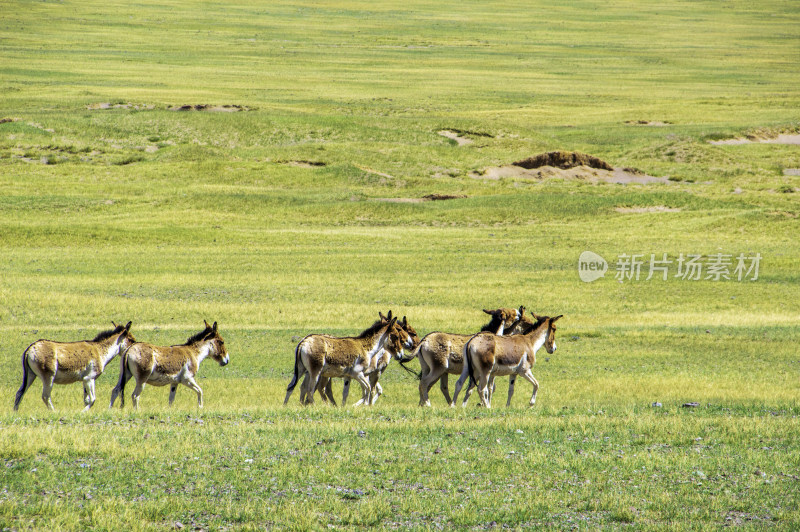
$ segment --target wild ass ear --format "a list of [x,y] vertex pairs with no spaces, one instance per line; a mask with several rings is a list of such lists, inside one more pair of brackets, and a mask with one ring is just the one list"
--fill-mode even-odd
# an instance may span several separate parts
[[540,318],[540,316],[537,316],[532,310],[531,313],[532,317],[533,315],[534,320],[538,321]]
[[117,326],[118,328],[118,325],[112,320],[111,322],[115,329],[116,329]]
[[217,322],[215,321],[212,328],[212,332],[216,334],[217,330]]
[[389,321],[387,317],[383,315],[381,311],[379,311],[379,317],[381,321]]
[[129,331],[132,325],[132,321],[130,321],[126,324],[125,329],[127,331]]
[[392,313],[391,309],[388,313],[387,318],[388,320],[392,320]]
[[407,326],[407,318],[408,317],[404,316],[402,321],[402,325],[405,327]]
[[204,318],[204,325],[206,329],[210,328],[210,326],[206,320]]
[[562,317],[563,317],[563,315],[559,315],[551,319],[551,323],[553,323]]
[[483,309],[483,312],[490,315],[494,315],[494,311],[485,309]]

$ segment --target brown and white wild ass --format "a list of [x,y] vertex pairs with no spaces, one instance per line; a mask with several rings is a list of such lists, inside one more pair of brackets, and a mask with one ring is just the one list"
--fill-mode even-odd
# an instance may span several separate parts
[[301,387],[301,404],[313,404],[314,400],[313,396],[322,377],[331,378],[337,377],[355,379],[362,387],[363,392],[361,400],[356,405],[371,404],[372,387],[365,373],[376,363],[373,358],[378,357],[387,345],[391,346],[408,342],[408,334],[399,327],[396,317],[388,321],[380,319],[356,337],[337,337],[321,334],[312,334],[305,337],[296,347],[293,377],[287,388],[284,405],[288,403],[291,394],[302,376],[306,376]]
[[102,332],[90,341],[66,342],[57,342],[46,340],[39,340],[31,344],[22,354],[23,382],[16,394],[13,410],[17,410],[24,394],[38,376],[43,382],[42,399],[50,410],[55,410],[51,398],[51,392],[54,384],[68,384],[79,381],[83,382],[85,411],[89,410],[95,401],[95,381],[103,372],[106,365],[115,357],[136,341],[130,332],[131,322],[124,326],[113,323],[114,329]]
[[203,407],[203,391],[194,379],[203,360],[209,356],[223,366],[227,365],[230,360],[223,340],[218,331],[216,322],[211,326],[204,320],[205,329],[186,340],[186,344],[170,346],[157,346],[146,343],[135,343],[124,352],[121,358],[120,378],[111,395],[110,409],[119,395],[121,399],[121,407],[124,407],[124,391],[126,383],[132,376],[137,382],[131,397],[134,408],[138,408],[139,398],[146,383],[156,386],[170,385],[169,405],[173,404],[178,384],[182,384],[197,392],[199,409]]
[[[529,405],[534,406],[539,386],[530,369],[536,361],[535,354],[543,346],[550,355],[556,350],[555,338],[556,328],[555,322],[560,319],[562,315],[554,317],[532,315],[536,320],[533,327],[527,333],[503,337],[488,333],[478,334],[468,341],[464,349],[464,365],[461,376],[458,381],[451,406],[454,406],[461,388],[466,380],[477,382],[478,389],[483,406],[491,409],[490,380],[494,376],[520,375],[533,384],[533,392]],[[508,406],[513,394],[513,383],[510,383]],[[462,406],[466,406],[467,394]]]
[[[420,406],[430,406],[429,391],[438,379],[440,383],[440,388],[448,404],[452,401],[449,394],[448,379],[448,374],[461,375],[463,367],[463,349],[466,344],[474,335],[470,334],[466,335],[438,332],[431,332],[423,338],[409,359],[418,357],[421,368],[421,374],[419,387],[420,399]],[[524,314],[524,306],[518,309],[502,308],[482,311],[492,316],[491,321],[480,330],[502,335],[519,322]]]
[[[397,360],[401,363],[407,361],[404,353],[404,348],[414,349],[420,341],[416,331],[408,322],[405,315],[402,321],[398,320],[397,325],[406,333],[407,337],[398,338],[394,341],[390,341],[381,353],[377,356],[372,358],[374,362],[365,372],[370,382],[372,393],[370,405],[374,405],[383,393],[379,380],[393,358]],[[345,377],[344,382],[342,398],[342,406],[345,406],[349,391],[350,379]],[[328,380],[326,391],[332,401],[331,380]],[[391,311],[387,317],[381,315],[381,319],[387,320],[391,320]]]

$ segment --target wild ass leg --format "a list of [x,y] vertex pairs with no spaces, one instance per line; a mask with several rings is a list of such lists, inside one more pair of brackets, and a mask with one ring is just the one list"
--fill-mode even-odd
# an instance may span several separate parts
[[383,371],[377,371],[372,373],[369,377],[369,381],[371,386],[372,394],[370,405],[374,405],[377,401],[379,397],[383,394],[382,388],[378,381]]
[[445,372],[442,376],[439,381],[440,385],[440,389],[447,403],[451,403],[451,397],[449,393],[449,374]]
[[454,407],[461,389],[466,381],[469,379],[469,369],[468,365],[465,360],[461,375],[457,381],[451,404],[450,402],[451,407]]
[[112,391],[109,408],[112,408],[118,395],[121,402],[120,407],[123,408],[125,400],[124,391],[125,386],[132,376],[132,375],[125,362],[124,356],[121,361],[120,376],[118,383]]
[[83,412],[87,412],[91,408],[95,402],[96,398],[95,393],[95,379],[88,379],[84,381],[84,399],[85,407]]
[[141,394],[145,384],[145,380],[139,380],[137,377],[136,381],[136,385],[131,395],[132,403],[134,409],[138,410],[139,400]]
[[303,404],[310,405],[314,403],[314,397],[321,375],[322,370],[321,369],[315,369],[309,370],[306,377],[303,382],[301,390],[301,399]]
[[521,375],[533,385],[533,389],[532,396],[529,403],[529,406],[534,406],[539,386],[538,381],[534,377],[530,369]]
[[176,394],[177,388],[177,384],[173,384],[170,386],[169,401],[169,406],[173,405]]
[[84,380],[83,383],[83,388],[84,392],[83,397],[85,407],[83,411],[85,412],[87,409],[90,402],[90,396],[88,386],[88,381]]
[[[320,394],[324,402],[330,402],[335,408],[337,405],[333,393],[332,385],[333,379],[321,377],[319,386]],[[323,380],[325,381],[323,387]]]
[[46,406],[51,410],[55,410],[51,398],[51,394],[54,383],[55,374],[54,373],[51,375],[42,375],[43,384],[42,399]]
[[[305,391],[308,385],[308,382],[310,378],[309,374],[306,372],[300,387],[300,404],[307,404],[306,397],[306,393]],[[284,405],[288,401],[291,391],[287,391],[287,394]]]
[[368,405],[371,404],[372,389],[369,380],[364,376],[363,372],[359,372],[352,376],[362,387],[362,398],[354,406]]
[[[469,396],[470,398],[472,392],[474,391],[476,387],[476,382],[470,378],[467,388],[465,392],[464,398],[462,402],[462,407],[466,407],[468,404]],[[454,400],[455,402],[455,398],[454,396]]]
[[505,406],[509,407],[511,403],[512,396],[513,396],[516,377],[516,375],[511,375],[509,381],[509,385],[508,396],[507,405]]
[[194,378],[188,377],[182,383],[197,393],[198,401],[198,408],[203,408],[203,391],[196,382]]
[[485,374],[480,374],[480,381],[478,385],[478,390],[480,398],[482,403],[485,408],[489,409],[491,408],[490,383],[490,378],[487,378]]
[[[429,391],[438,379],[442,378],[446,380],[446,374],[443,378],[442,374],[446,371],[444,367],[440,368],[431,369],[431,370],[420,379],[419,388],[420,399],[419,406],[431,406],[429,395]],[[448,404],[450,398],[446,396],[448,400]]]
[[347,399],[349,395],[351,380],[350,378],[346,378],[343,380],[342,403],[341,407],[345,407]]

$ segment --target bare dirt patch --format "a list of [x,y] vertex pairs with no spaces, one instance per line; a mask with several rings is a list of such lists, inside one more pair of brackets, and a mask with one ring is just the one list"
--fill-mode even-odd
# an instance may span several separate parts
[[459,199],[467,198],[469,196],[458,194],[448,194],[432,193],[419,198],[374,198],[370,201],[376,201],[394,203],[419,203],[431,201],[441,201]]
[[679,208],[675,208],[659,205],[660,206],[637,207],[618,207],[614,208],[615,211],[621,213],[645,213],[668,212],[679,212],[682,210]]
[[376,175],[388,179],[396,179],[392,175],[369,168],[364,166],[358,165],[353,165],[359,169],[370,174]]
[[423,199],[430,201],[440,201],[466,198],[468,196],[461,194],[447,194],[434,193],[423,196]]
[[421,203],[428,200],[421,198],[373,198],[369,200],[372,201],[392,203]]
[[800,176],[800,168],[787,168],[783,169],[783,175],[788,176]]
[[155,106],[151,104],[118,103],[101,102],[87,105],[86,108],[90,110],[98,110],[121,109],[144,110],[151,110],[155,108]]
[[615,169],[610,164],[596,157],[578,152],[555,151],[542,154],[512,163],[513,165],[527,169],[533,169],[548,166],[563,169],[568,169],[580,166],[585,166],[598,169],[611,170]]
[[448,130],[438,131],[438,134],[457,142],[458,146],[463,146],[475,143],[473,140],[465,137],[462,137],[456,133]]
[[279,160],[275,162],[278,164],[283,164],[296,167],[305,168],[316,168],[328,166],[326,162],[319,161],[299,160]]
[[216,105],[198,104],[194,105],[188,104],[169,107],[167,110],[181,112],[198,111],[205,112],[239,112],[252,110],[251,108],[240,105]]
[[733,139],[712,140],[708,142],[713,145],[740,145],[758,143],[793,145],[800,145],[800,133],[780,133],[776,134],[764,133],[749,134],[744,137],[732,138]]
[[438,134],[455,141],[460,146],[468,145],[474,143],[473,139],[468,137],[473,137],[494,138],[493,135],[487,133],[475,131],[458,129],[454,128],[449,128],[438,132]]
[[661,121],[639,120],[629,120],[624,123],[630,125],[639,126],[662,127],[672,125],[672,123],[668,121]]
[[541,180],[555,178],[625,184],[669,183],[667,178],[651,176],[634,168],[626,168],[614,167],[608,163],[596,157],[578,152],[569,152],[557,151],[542,154],[504,166],[486,168],[479,172],[471,172],[469,176],[478,179],[499,179],[508,178]]

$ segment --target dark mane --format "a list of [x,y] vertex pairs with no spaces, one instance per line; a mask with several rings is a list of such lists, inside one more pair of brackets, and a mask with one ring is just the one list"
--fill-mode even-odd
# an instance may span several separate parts
[[374,324],[359,334],[357,338],[365,338],[371,336],[375,334],[388,323],[381,320],[377,320]]
[[537,329],[547,320],[551,318],[547,316],[538,316],[536,322],[532,322],[532,325],[525,324],[527,329],[521,334],[527,334],[527,333]]
[[109,338],[123,331],[125,327],[119,324],[116,328],[101,332],[91,341],[94,342],[99,342]]
[[500,319],[494,316],[493,315],[489,322],[481,328],[479,332],[490,332],[495,333],[498,329],[503,320]]
[[202,340],[211,333],[212,329],[211,327],[207,327],[202,331],[194,335],[187,339],[185,345],[189,345],[198,342]]

